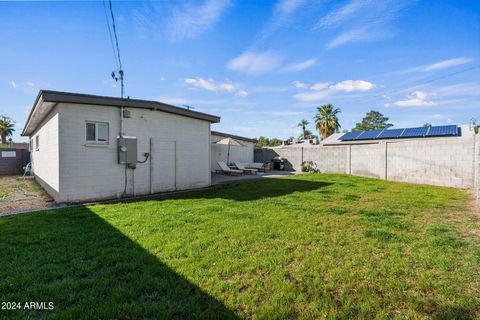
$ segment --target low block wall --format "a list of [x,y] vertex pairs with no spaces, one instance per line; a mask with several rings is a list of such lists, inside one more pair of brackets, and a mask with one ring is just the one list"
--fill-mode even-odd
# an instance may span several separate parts
[[274,157],[279,156],[286,159],[286,170],[300,171],[302,162],[307,161],[315,162],[320,172],[337,173],[343,173],[389,180],[473,189],[480,198],[480,135],[468,137],[457,137],[407,140],[400,140],[382,141],[373,143],[331,146],[266,148],[255,150],[255,162],[270,162]]
[[23,167],[30,162],[30,155],[29,151],[24,149],[6,148],[0,148],[0,175],[15,175],[23,173]]

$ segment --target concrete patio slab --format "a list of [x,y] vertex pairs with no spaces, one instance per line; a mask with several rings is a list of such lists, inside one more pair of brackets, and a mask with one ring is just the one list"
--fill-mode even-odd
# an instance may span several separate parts
[[302,172],[284,171],[279,171],[274,170],[264,173],[259,173],[255,175],[249,175],[235,176],[225,175],[214,173],[212,173],[212,185],[215,185],[233,183],[248,180],[253,180],[267,178],[274,178],[278,177],[294,175],[303,174]]

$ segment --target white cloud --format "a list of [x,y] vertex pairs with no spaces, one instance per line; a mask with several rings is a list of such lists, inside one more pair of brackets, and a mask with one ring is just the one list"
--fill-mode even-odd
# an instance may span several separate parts
[[275,33],[279,29],[290,22],[292,15],[300,8],[305,4],[305,0],[279,0],[274,7],[272,16],[266,23],[256,40],[257,43],[261,42],[271,35]]
[[304,2],[304,0],[281,0],[279,1],[278,1],[275,7],[275,11],[279,13],[286,14],[290,14],[292,13],[300,7]]
[[308,85],[305,83],[303,83],[297,80],[296,80],[291,83],[297,88],[304,88]]
[[173,9],[172,14],[167,24],[168,33],[173,40],[179,40],[185,38],[195,38],[213,26],[230,5],[230,1],[226,0],[205,0],[202,4],[184,3]]
[[282,69],[282,72],[296,72],[301,71],[307,69],[311,67],[316,63],[316,59],[312,59],[314,58],[288,65]]
[[369,5],[373,1],[365,0],[360,1],[351,1],[345,5],[334,10],[329,13],[318,22],[315,28],[326,28],[336,26],[344,22],[358,11],[364,7]]
[[186,78],[188,79],[184,79],[185,83],[192,85],[196,87],[210,91],[217,92],[223,91],[228,92],[232,92],[236,89],[234,85],[230,83],[219,83],[212,79],[207,80],[202,78]]
[[161,82],[162,81],[165,81],[166,79],[166,78],[162,76],[163,77],[160,77]]
[[448,85],[435,88],[434,91],[438,96],[480,96],[480,83],[472,83],[464,83]]
[[368,27],[356,27],[342,33],[327,43],[327,48],[334,48],[340,46],[344,44],[356,42],[366,42],[370,41],[377,40],[377,37],[373,37],[373,33],[371,33]]
[[18,88],[17,87],[17,86],[16,82],[13,80],[9,82],[9,85],[14,89]]
[[331,84],[327,82],[323,83],[322,82],[316,83],[307,88],[311,91],[296,94],[293,96],[296,100],[303,101],[315,101],[327,98],[333,94],[339,92],[344,92],[348,93],[357,91],[362,92],[368,91],[374,89],[375,85],[370,82],[362,80],[345,80],[335,84]]
[[454,58],[441,61],[432,64],[411,68],[403,71],[402,73],[417,72],[429,72],[443,69],[452,67],[466,64],[471,62],[475,60],[468,58],[460,57],[458,58]]
[[274,53],[269,51],[261,53],[245,52],[228,62],[227,68],[234,71],[243,72],[252,75],[258,75],[266,73],[276,68],[279,64],[281,60],[280,56]]
[[36,86],[35,85],[35,83],[34,83],[30,81],[31,82],[27,82],[27,86],[32,87]]
[[248,94],[249,93],[245,90],[241,89],[240,91],[239,89],[235,95],[241,97],[246,97]]
[[327,48],[334,48],[348,43],[363,42],[369,42],[382,40],[392,36],[394,33],[389,29],[389,24],[397,18],[401,10],[408,6],[411,1],[400,1],[386,0],[382,1],[362,0],[351,0],[346,4],[333,10],[325,16],[315,25],[314,30],[319,30],[327,28],[341,29],[340,33],[327,43]]
[[309,88],[312,90],[318,91],[326,89],[330,84],[331,83],[325,82],[319,82],[314,84]]
[[332,94],[332,91],[328,90],[324,90],[326,91],[319,91],[307,92],[296,94],[292,97],[300,101],[315,101],[327,98],[328,97]]
[[215,92],[236,92],[235,95],[239,97],[246,97],[249,93],[244,89],[238,89],[234,84],[227,82],[218,82],[213,79],[193,78],[188,78],[184,79],[185,83],[204,90]]
[[376,86],[372,83],[367,81],[361,80],[355,80],[357,81],[350,80],[346,80],[333,85],[333,89],[340,91],[350,92],[355,91],[368,91],[374,88]]
[[442,61],[429,65],[424,68],[424,71],[430,71],[442,69],[451,67],[465,64],[470,62],[474,60],[473,59],[465,58],[457,58],[453,59],[450,59]]
[[414,91],[414,92],[407,96],[407,98],[403,100],[399,100],[393,103],[393,105],[400,107],[412,107],[431,106],[436,105],[436,103],[428,100],[428,96],[429,96],[426,92],[420,91]]

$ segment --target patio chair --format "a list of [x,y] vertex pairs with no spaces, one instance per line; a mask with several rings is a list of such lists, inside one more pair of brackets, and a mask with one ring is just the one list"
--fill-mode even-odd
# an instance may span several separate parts
[[217,162],[221,169],[219,170],[217,170],[217,172],[219,171],[222,173],[232,175],[242,175],[243,173],[243,171],[242,170],[238,170],[229,168],[227,164],[226,163],[222,161],[219,161]]
[[241,170],[245,173],[250,174],[258,174],[258,170],[254,168],[246,168],[243,163],[242,163],[235,161],[234,163],[237,168],[237,169]]
[[245,168],[251,169],[255,169],[261,172],[266,172],[267,169],[264,163],[251,163]]

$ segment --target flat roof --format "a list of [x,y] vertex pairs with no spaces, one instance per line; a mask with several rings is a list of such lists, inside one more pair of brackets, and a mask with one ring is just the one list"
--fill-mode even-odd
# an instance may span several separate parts
[[[30,135],[37,127],[55,104],[60,102],[118,107],[137,108],[155,110],[166,112],[183,116],[216,123],[220,122],[220,117],[208,114],[190,110],[164,103],[156,101],[113,97],[85,94],[45,90],[40,90],[29,115],[25,126],[21,135]],[[46,106],[44,112],[37,112],[42,106]]]
[[211,135],[214,135],[222,137],[230,137],[234,139],[241,140],[249,142],[255,143],[258,141],[255,139],[253,139],[240,136],[230,134],[216,131],[211,131]]

